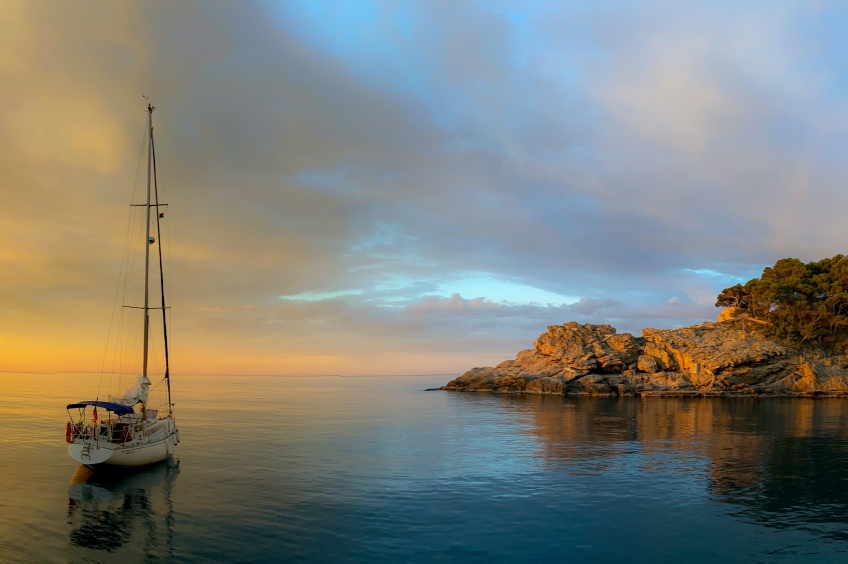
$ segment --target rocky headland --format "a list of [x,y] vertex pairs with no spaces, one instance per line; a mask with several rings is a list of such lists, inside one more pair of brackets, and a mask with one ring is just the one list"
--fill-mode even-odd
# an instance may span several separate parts
[[756,320],[741,316],[731,316],[729,310],[722,312],[717,321],[670,330],[644,329],[640,338],[627,333],[618,334],[611,325],[570,323],[550,327],[534,341],[534,348],[519,352],[514,360],[507,360],[494,367],[474,368],[441,388],[449,391],[570,395],[615,396],[643,396],[692,395],[714,396],[739,395],[813,397],[826,396],[848,396],[848,356],[811,351],[800,352],[767,338]]

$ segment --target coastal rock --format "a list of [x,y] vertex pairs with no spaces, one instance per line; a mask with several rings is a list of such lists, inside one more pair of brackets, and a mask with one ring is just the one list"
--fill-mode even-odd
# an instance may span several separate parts
[[562,365],[577,375],[585,375],[591,372],[608,373],[615,373],[619,372],[635,361],[638,355],[638,345],[635,338],[629,334],[618,335],[611,325],[581,325],[575,322],[570,322],[560,326],[551,326],[534,342],[534,349],[538,354]]
[[645,354],[638,356],[637,365],[638,371],[650,373],[655,373],[660,371],[658,363],[655,357]]
[[737,308],[733,307],[724,307],[717,317],[717,322],[731,321],[733,318]]
[[620,334],[610,325],[569,323],[550,327],[534,341],[534,348],[519,352],[514,360],[506,360],[495,367],[475,368],[445,385],[442,389],[456,391],[489,391],[499,393],[611,396],[640,395],[784,395],[791,396],[848,395],[848,356],[817,353],[800,353],[763,336],[761,327],[742,316],[727,315],[725,309],[716,322],[668,330],[645,328],[640,338],[624,333]]

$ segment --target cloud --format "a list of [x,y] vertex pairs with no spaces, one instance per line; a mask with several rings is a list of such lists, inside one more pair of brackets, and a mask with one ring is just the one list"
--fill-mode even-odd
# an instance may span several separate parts
[[[502,2],[241,3],[217,2],[59,2],[5,2],[0,9],[0,78],[11,87],[0,90],[0,237],[15,244],[0,245],[0,340],[58,349],[73,326],[75,348],[98,360],[115,283],[145,118],[142,93],[153,98],[161,189],[167,194],[175,334],[190,370],[219,369],[287,373],[383,370],[378,363],[391,355],[391,370],[425,372],[423,352],[462,371],[475,353],[487,359],[526,347],[549,323],[607,322],[632,333],[647,325],[669,327],[715,317],[714,297],[722,288],[758,275],[762,267],[785,255],[812,261],[844,251],[847,168],[841,155],[848,133],[843,52],[846,11],[837,5],[643,2],[617,5]],[[549,306],[501,299],[486,284],[468,288],[467,281],[484,279],[549,295],[582,297],[577,303]],[[7,366],[25,366],[32,360],[22,356]]]
[[483,308],[499,308],[499,304],[489,301],[484,298],[464,299],[457,292],[446,298],[434,296],[427,297],[421,301],[410,305],[405,308],[406,312],[412,314],[425,314],[443,311],[464,311]]
[[577,303],[570,305],[568,309],[575,314],[584,315],[590,315],[615,307],[619,307],[624,305],[617,301],[606,299],[594,299],[585,297],[580,299]]

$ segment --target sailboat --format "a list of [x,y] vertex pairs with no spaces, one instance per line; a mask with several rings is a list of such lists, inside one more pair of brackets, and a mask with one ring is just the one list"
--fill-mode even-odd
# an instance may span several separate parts
[[[167,205],[159,202],[153,132],[153,105],[147,104],[147,174],[146,203],[131,206],[145,208],[146,225],[144,245],[145,249],[143,296],[143,306],[122,306],[143,311],[143,336],[142,369],[132,385],[120,396],[111,396],[101,400],[99,389],[96,399],[80,401],[67,405],[69,420],[66,425],[66,440],[71,458],[87,467],[106,466],[138,467],[162,461],[171,456],[180,439],[173,412],[171,393],[167,323],[160,223]],[[150,351],[150,310],[160,310],[163,330],[164,372],[163,382],[167,384],[167,403],[158,409],[149,408],[149,395],[152,383],[148,374]],[[151,305],[150,271],[151,249],[155,244],[158,252],[159,288],[161,295],[161,306]],[[151,233],[152,225],[156,230],[156,238]]]

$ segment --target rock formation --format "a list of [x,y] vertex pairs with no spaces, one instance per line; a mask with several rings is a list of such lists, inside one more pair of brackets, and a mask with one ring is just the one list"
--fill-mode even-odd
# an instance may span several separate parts
[[494,367],[474,368],[441,388],[453,391],[489,391],[499,393],[617,395],[709,395],[848,396],[848,356],[807,352],[802,354],[765,337],[761,328],[751,320],[722,312],[717,322],[668,330],[644,329],[639,339],[627,333],[617,334],[613,326],[571,323],[550,327],[536,341],[533,349],[520,351],[514,360],[507,360]]

